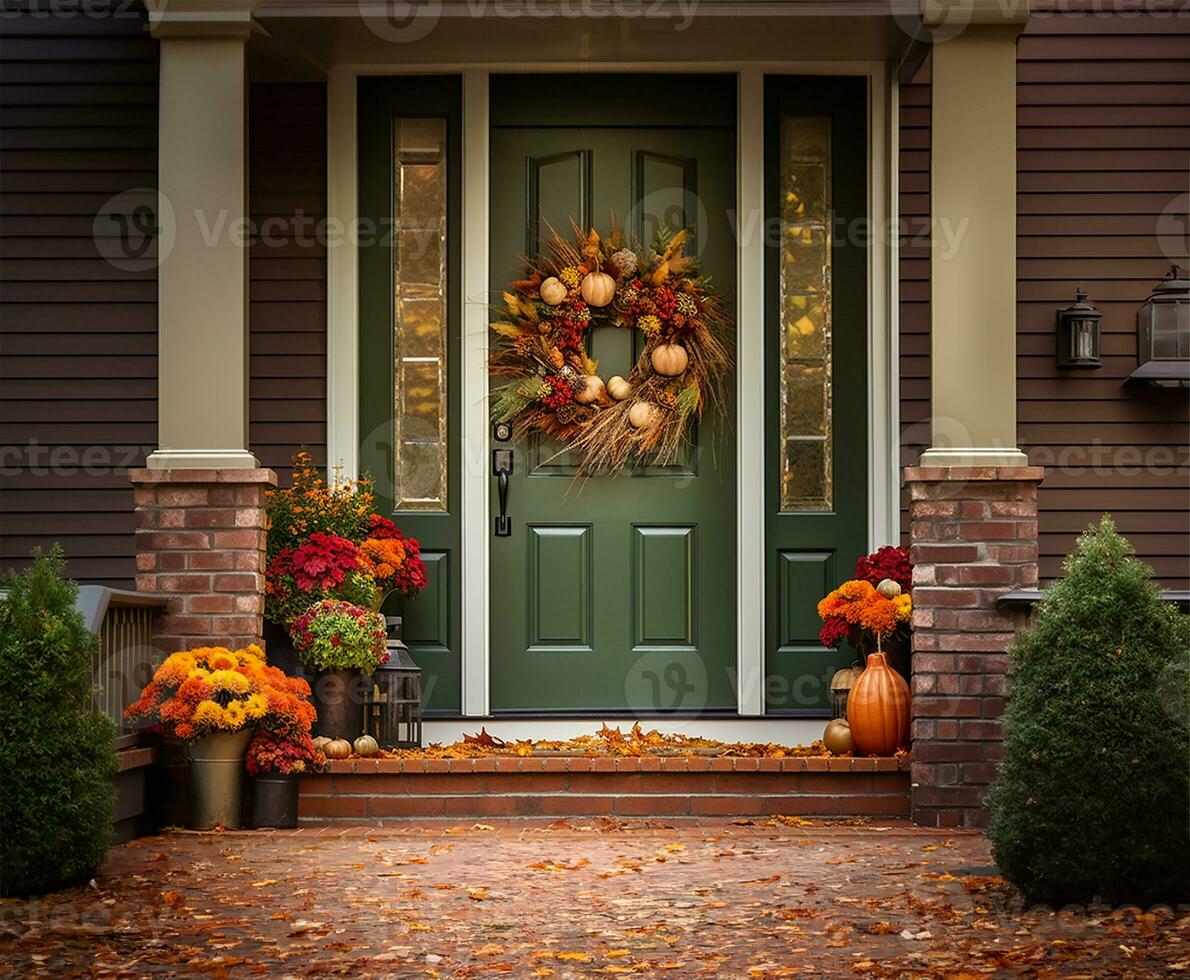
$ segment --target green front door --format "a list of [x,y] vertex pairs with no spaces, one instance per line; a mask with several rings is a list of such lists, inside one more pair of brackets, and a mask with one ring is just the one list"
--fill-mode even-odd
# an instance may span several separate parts
[[[491,705],[494,713],[732,712],[736,707],[736,505],[734,444],[730,418],[705,417],[683,459],[666,467],[642,465],[620,474],[575,484],[570,463],[552,444],[533,441],[516,445],[508,495],[512,535],[490,539]],[[496,76],[491,85],[491,295],[520,274],[520,257],[545,249],[551,227],[565,234],[576,224],[608,231],[613,214],[631,235],[650,241],[659,224],[692,228],[704,270],[732,303],[735,278],[735,83],[730,76]],[[603,376],[628,375],[635,356],[630,331],[601,327],[588,341]],[[500,509],[493,478],[492,514]]]

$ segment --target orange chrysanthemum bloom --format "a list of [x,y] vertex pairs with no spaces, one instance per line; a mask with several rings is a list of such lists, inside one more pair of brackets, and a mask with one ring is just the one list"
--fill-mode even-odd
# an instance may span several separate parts
[[858,622],[862,627],[879,636],[887,635],[895,629],[897,620],[895,607],[891,601],[877,592],[873,592],[861,602],[856,604],[859,612]]
[[304,680],[288,677],[280,670],[267,664],[261,647],[254,645],[234,651],[216,646],[171,654],[125,715],[186,741],[217,730],[233,731],[246,727],[263,727],[282,737],[308,735],[316,713],[309,701],[310,687]]
[[852,601],[856,601],[866,599],[876,590],[869,582],[862,580],[849,580],[840,585],[836,592],[843,598]]
[[358,559],[363,569],[373,578],[379,581],[384,581],[392,578],[405,561],[406,551],[402,541],[394,538],[368,538],[359,546]]
[[847,601],[841,597],[836,589],[820,600],[817,606],[818,616],[824,620],[831,616],[841,615],[843,608],[847,605]]

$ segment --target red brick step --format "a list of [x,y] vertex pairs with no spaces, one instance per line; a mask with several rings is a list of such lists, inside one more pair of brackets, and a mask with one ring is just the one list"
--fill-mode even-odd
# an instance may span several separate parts
[[891,818],[908,816],[909,771],[906,758],[746,758],[724,757],[525,758],[501,757],[441,760],[363,759],[331,762],[330,772],[302,777],[299,813],[303,824],[337,822],[378,824],[414,818],[551,817],[584,816],[765,816],[776,813],[820,817],[870,816]]

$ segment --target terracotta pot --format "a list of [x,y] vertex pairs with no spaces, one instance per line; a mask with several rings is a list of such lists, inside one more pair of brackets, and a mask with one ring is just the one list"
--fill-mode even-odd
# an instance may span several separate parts
[[218,732],[196,740],[188,745],[188,753],[190,760],[190,828],[202,830],[222,826],[229,829],[239,829],[242,821],[244,770],[244,756],[255,730],[247,728],[236,732]]
[[848,699],[847,716],[856,750],[869,755],[889,756],[907,745],[909,740],[909,688],[903,677],[889,666],[883,653],[877,652],[868,656],[866,668],[853,685]]

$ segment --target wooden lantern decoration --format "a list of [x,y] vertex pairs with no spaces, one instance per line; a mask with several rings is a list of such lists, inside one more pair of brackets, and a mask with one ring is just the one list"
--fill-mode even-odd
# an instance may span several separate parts
[[[401,640],[390,637],[386,644],[390,658],[373,672],[371,692],[364,700],[365,733],[373,737],[382,749],[418,748],[422,747],[422,697],[420,676],[421,670],[410,656],[407,648]],[[399,617],[387,617],[392,628],[394,618],[399,623]]]
[[832,712],[832,719],[847,719],[847,706],[850,693],[855,682],[862,673],[862,668],[857,665],[836,670],[830,683],[830,689]]
[[899,749],[907,747],[909,741],[910,693],[906,681],[888,665],[884,652],[875,652],[868,656],[866,668],[852,686],[848,701],[847,713],[855,748],[866,755],[891,756]]

